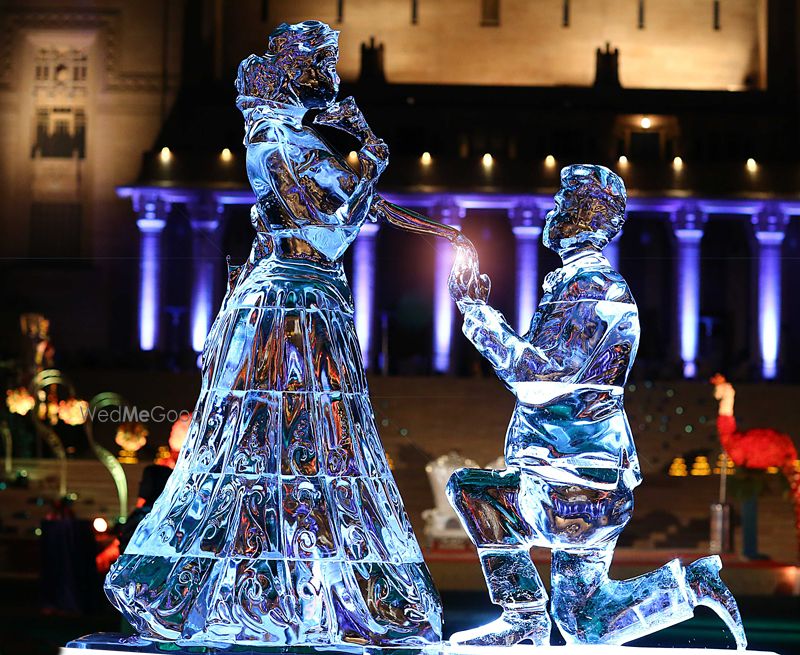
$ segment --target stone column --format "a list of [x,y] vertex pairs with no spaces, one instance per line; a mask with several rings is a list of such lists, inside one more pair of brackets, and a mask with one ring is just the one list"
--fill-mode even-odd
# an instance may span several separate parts
[[677,322],[679,350],[684,378],[693,378],[696,374],[696,363],[698,346],[700,307],[700,244],[703,234],[703,228],[706,218],[694,205],[686,205],[670,216],[677,244]]
[[[450,296],[448,288],[448,278],[452,267],[454,256],[454,248],[446,239],[435,238],[435,252],[433,326],[433,368],[435,373],[450,373],[451,365],[452,330],[455,306]],[[451,202],[435,206],[432,213],[435,220],[460,229],[460,217],[458,208]]]
[[210,328],[215,307],[215,287],[220,275],[220,266],[222,255],[219,243],[219,216],[224,210],[224,206],[208,202],[199,202],[188,205],[192,235],[192,252],[193,268],[190,314],[191,346],[195,352],[202,352],[205,340]]
[[162,236],[170,206],[156,197],[135,197],[134,201],[139,217],[136,223],[140,233],[138,303],[138,336],[140,349],[150,351],[159,347],[161,312],[161,278]]
[[365,369],[370,370],[372,362],[372,330],[374,323],[374,310],[376,267],[376,240],[379,228],[377,223],[366,222],[362,227],[353,245],[353,290],[355,314],[355,324],[361,350],[363,364]]
[[539,209],[533,206],[520,206],[509,210],[509,216],[516,241],[516,314],[517,330],[519,334],[527,333],[538,302],[538,247],[542,230],[542,217]]
[[759,214],[752,217],[758,252],[758,335],[761,359],[762,375],[764,379],[775,379],[778,371],[778,357],[780,349],[781,303],[781,251],[789,216],[783,214],[775,205],[768,205]]

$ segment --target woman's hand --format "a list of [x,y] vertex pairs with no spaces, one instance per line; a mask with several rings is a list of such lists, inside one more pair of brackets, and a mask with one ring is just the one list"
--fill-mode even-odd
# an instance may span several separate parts
[[329,126],[346,132],[357,139],[362,145],[358,155],[361,177],[369,181],[376,181],[389,164],[389,149],[385,142],[377,137],[371,129],[353,97],[348,97],[337,103],[332,104],[314,118],[314,123]]
[[379,140],[369,126],[363,114],[356,104],[355,99],[351,96],[331,105],[314,117],[314,123],[329,126],[346,132],[358,140],[363,145]]
[[479,270],[477,253],[469,240],[464,237],[454,242],[456,253],[453,266],[448,281],[448,286],[451,296],[455,302],[459,304],[485,303],[488,299],[491,285],[490,278],[485,274],[481,274]]

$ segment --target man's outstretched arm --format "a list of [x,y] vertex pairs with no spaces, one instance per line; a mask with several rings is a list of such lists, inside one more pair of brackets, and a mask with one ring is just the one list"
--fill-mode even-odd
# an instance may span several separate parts
[[479,353],[492,364],[499,378],[508,384],[515,382],[535,379],[536,375],[543,372],[554,373],[556,369],[545,352],[520,335],[510,326],[501,312],[483,302],[460,302],[458,304],[464,316],[463,333],[474,345]]

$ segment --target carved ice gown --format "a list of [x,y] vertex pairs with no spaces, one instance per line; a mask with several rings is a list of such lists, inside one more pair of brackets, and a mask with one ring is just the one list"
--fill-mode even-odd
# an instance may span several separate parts
[[352,299],[340,259],[367,216],[372,193],[312,131],[302,125],[303,108],[251,98],[239,99],[245,118],[249,178],[258,199],[251,216],[257,235],[246,265],[231,270],[229,290],[204,346],[202,373],[203,384],[186,441],[167,487],[106,579],[106,595],[144,637],[192,644],[317,645],[344,643],[403,645],[437,642],[441,634],[441,605],[404,509],[376,429],[354,325]]

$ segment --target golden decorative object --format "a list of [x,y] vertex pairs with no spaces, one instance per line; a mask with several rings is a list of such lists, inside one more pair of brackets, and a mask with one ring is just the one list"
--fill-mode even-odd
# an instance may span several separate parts
[[690,473],[693,476],[706,476],[711,475],[712,471],[707,457],[700,455],[695,458]]
[[115,438],[115,443],[120,446],[122,450],[120,456],[135,457],[135,453],[146,444],[149,432],[145,426],[137,422],[124,422],[118,427]]
[[56,407],[56,412],[57,418],[66,424],[72,426],[83,425],[86,421],[89,406],[87,401],[75,398],[59,401]]
[[8,389],[6,402],[9,412],[24,416],[32,410],[35,405],[35,400],[28,390],[23,387],[16,389]]
[[668,471],[668,475],[675,477],[686,477],[688,474],[686,463],[683,457],[675,457],[671,463]]

